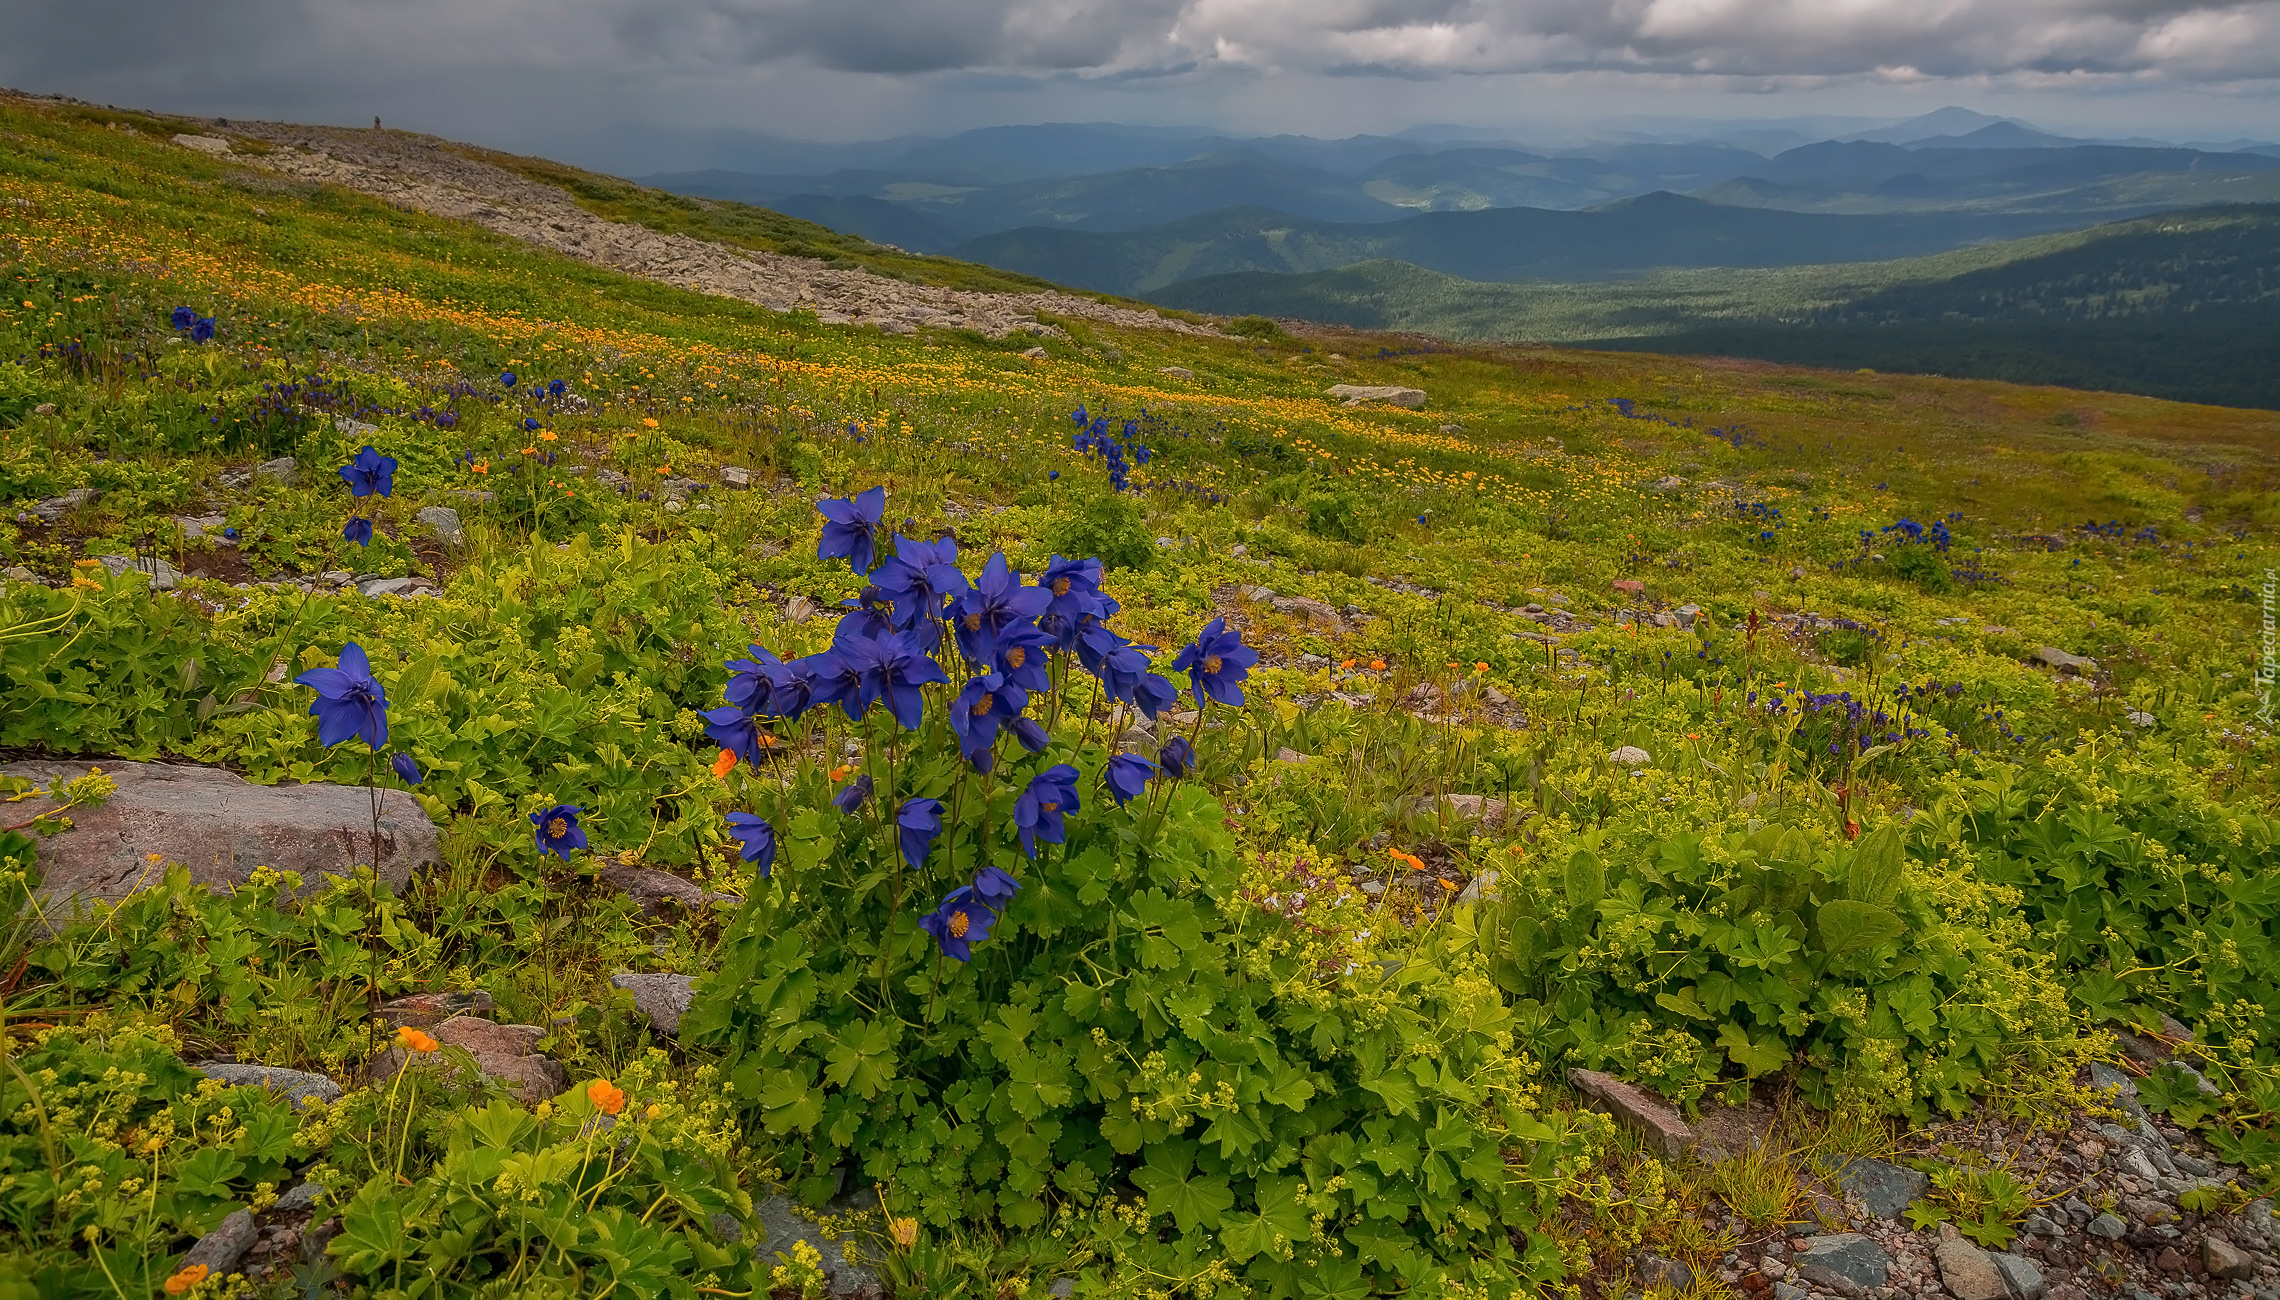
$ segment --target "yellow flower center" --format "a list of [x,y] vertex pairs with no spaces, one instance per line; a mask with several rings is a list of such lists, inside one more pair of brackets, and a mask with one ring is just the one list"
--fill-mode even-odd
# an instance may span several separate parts
[[1218,674],[1223,668],[1223,658],[1216,655],[1206,656],[1203,665],[1203,670],[1206,675]]
[[962,938],[968,933],[970,926],[970,919],[967,913],[960,911],[953,914],[948,923],[949,934],[954,938]]
[[1041,812],[1052,812],[1057,811],[1059,806],[1057,802],[1041,802],[1039,806]]
[[994,706],[994,694],[984,693],[971,708],[971,713],[976,716],[986,715]]
[[1064,576],[1053,583],[1051,590],[1056,597],[1068,595],[1071,585],[1070,579]]
[[963,621],[965,629],[970,632],[978,631],[981,621],[981,615],[977,612],[967,615]]
[[568,828],[567,819],[559,816],[550,820],[547,824],[548,835],[553,838],[560,838],[566,835]]
[[1026,647],[1013,647],[1006,652],[1006,661],[1009,667],[1017,669],[1025,665]]

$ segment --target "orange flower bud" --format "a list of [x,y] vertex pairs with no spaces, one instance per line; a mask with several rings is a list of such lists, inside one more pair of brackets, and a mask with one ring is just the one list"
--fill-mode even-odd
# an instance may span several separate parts
[[588,1087],[587,1094],[590,1100],[601,1113],[614,1116],[620,1113],[626,1101],[626,1094],[606,1079],[596,1081]]

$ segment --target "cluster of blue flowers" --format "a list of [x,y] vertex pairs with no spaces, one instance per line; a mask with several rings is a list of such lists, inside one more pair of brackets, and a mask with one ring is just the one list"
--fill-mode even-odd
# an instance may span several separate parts
[[[1889,536],[1897,534],[1897,540],[1905,543],[1929,545],[1942,555],[1948,552],[1953,542],[1946,520],[1935,520],[1928,528],[1909,518],[1903,518],[1881,528],[1878,533]],[[1878,534],[1862,529],[1860,536],[1864,548],[1872,542]],[[1960,514],[1949,517],[1960,519]]]
[[1377,352],[1378,359],[1385,359],[1403,356],[1435,354],[1455,354],[1456,348],[1445,346],[1422,345],[1397,349],[1382,347]]
[[[1660,423],[1672,428],[1695,429],[1695,422],[1692,416],[1677,420],[1654,413],[1637,410],[1634,398],[1610,398],[1606,402],[1615,408],[1618,415],[1625,419]],[[1768,443],[1739,423],[1725,428],[1713,426],[1701,430],[1710,436],[1727,442],[1738,450],[1750,446],[1769,447]],[[1582,406],[1564,409],[1583,410]]]
[[186,306],[178,306],[171,314],[171,325],[176,331],[186,333],[194,343],[204,343],[214,339],[217,322],[213,316],[200,317],[193,309]]
[[1139,441],[1140,421],[1128,419],[1123,422],[1120,437],[1110,437],[1110,421],[1107,416],[1092,417],[1081,404],[1069,417],[1080,427],[1073,444],[1077,452],[1104,460],[1112,489],[1120,492],[1127,489],[1132,464],[1148,464],[1153,453],[1148,446]]
[[[775,744],[768,726],[836,706],[853,722],[882,707],[900,728],[916,731],[923,721],[927,686],[950,687],[948,723],[962,760],[978,773],[991,773],[1006,735],[1034,755],[1050,747],[1047,728],[1027,713],[1031,700],[1053,689],[1052,662],[1075,663],[1098,680],[1106,697],[1155,718],[1182,693],[1152,665],[1153,646],[1137,645],[1107,627],[1119,604],[1100,590],[1101,562],[1055,557],[1031,585],[997,551],[973,578],[960,568],[955,539],[925,542],[894,534],[892,555],[881,556],[886,489],[876,487],[849,498],[820,502],[819,559],[842,559],[868,584],[837,623],[830,648],[788,662],[755,645],[749,658],[731,659],[723,706],[704,714],[708,737],[747,763],[756,765]],[[1020,885],[1000,870],[988,867],[948,895],[923,923],[944,954],[964,961]],[[1258,657],[1220,618],[1174,656],[1166,671],[1184,674],[1199,709],[1207,701],[1242,705],[1242,683]],[[1023,850],[1033,859],[1039,843],[1065,843],[1064,814],[1079,809],[1076,768],[1059,763],[1033,776],[1017,801],[1014,822]],[[1195,754],[1187,739],[1173,739],[1152,757],[1122,752],[1107,759],[1100,781],[1120,807],[1138,797],[1159,775],[1178,779],[1194,769]],[[899,852],[912,871],[921,869],[944,825],[940,800],[912,796],[893,809]],[[728,819],[745,858],[764,877],[776,858],[776,832],[764,819],[742,812]],[[851,816],[870,803],[874,782],[863,774],[834,796],[834,805]],[[948,645],[963,680],[954,684],[937,657]]]
[[[337,470],[339,474],[349,486],[353,497],[362,498],[370,495],[391,496],[397,462],[394,458],[381,455],[369,444],[360,449],[353,461]],[[343,537],[362,546],[369,546],[373,534],[373,524],[363,517],[352,517],[344,527]]]

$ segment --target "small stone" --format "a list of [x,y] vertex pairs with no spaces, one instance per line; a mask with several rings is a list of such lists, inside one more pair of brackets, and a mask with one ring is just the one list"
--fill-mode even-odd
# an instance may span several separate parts
[[392,1027],[427,1029],[459,1015],[490,1015],[496,1011],[496,1002],[488,992],[479,990],[471,992],[434,992],[411,995],[382,1003],[375,1013]]
[[41,416],[53,416],[57,411],[57,405],[52,402],[43,402],[33,408],[33,414]]
[[[555,1097],[569,1087],[569,1074],[557,1061],[535,1052],[536,1044],[548,1032],[539,1026],[498,1024],[478,1017],[460,1015],[436,1025],[432,1035],[441,1045],[463,1049],[481,1074],[504,1084],[527,1105]],[[401,1046],[384,1051],[370,1066],[369,1077],[376,1082],[393,1077],[410,1063],[424,1065],[449,1057],[442,1053],[410,1054]]]
[[721,480],[725,486],[737,490],[745,490],[750,488],[753,482],[752,471],[748,468],[733,466],[723,466],[720,471]]
[[2127,1221],[2108,1211],[2097,1214],[2086,1226],[2086,1231],[2093,1235],[2109,1240],[2120,1240],[2127,1231]]
[[1942,1282],[1957,1300],[2005,1300],[2010,1291],[2001,1272],[1987,1253],[1958,1235],[1938,1243],[1933,1252]]
[[1871,1158],[1861,1158],[1846,1162],[1837,1172],[1837,1182],[1845,1192],[1859,1197],[1870,1213],[1882,1219],[1897,1220],[1911,1204],[1928,1192],[1931,1180],[1922,1172]]
[[637,1010],[644,1014],[657,1032],[669,1037],[677,1035],[678,1026],[690,1003],[692,992],[692,977],[683,974],[658,972],[654,973],[618,973],[611,977],[612,985],[631,993]]
[[1636,746],[1624,745],[1610,752],[1607,757],[1609,762],[1631,767],[1639,767],[1652,762],[1651,755],[1643,749]]
[[346,436],[353,438],[367,438],[379,432],[379,426],[357,420],[344,415],[336,415],[332,420],[337,431]]
[[841,1243],[849,1239],[835,1235],[827,1238],[788,1198],[778,1194],[761,1201],[754,1209],[754,1220],[762,1238],[754,1247],[754,1259],[770,1260],[779,1254],[789,1255],[795,1243],[804,1240],[822,1256],[821,1267],[827,1280],[827,1289],[833,1300],[855,1300],[860,1297],[879,1297],[884,1289],[879,1278],[866,1267],[846,1260]]
[[453,489],[452,496],[476,504],[486,504],[496,500],[496,494],[487,490],[471,489]]
[[2114,1093],[2125,1099],[2134,1099],[2138,1092],[2134,1079],[2123,1072],[2103,1062],[2093,1062],[2089,1068],[2092,1086]]
[[1994,1252],[1990,1256],[2014,1300],[2045,1300],[2047,1287],[2040,1270],[2033,1262],[2021,1256],[2003,1252]]
[[258,1087],[281,1092],[298,1110],[313,1101],[329,1104],[339,1100],[344,1093],[338,1083],[324,1075],[251,1063],[231,1063],[200,1066],[201,1073],[226,1085]]
[[2046,646],[2037,650],[2034,656],[2036,660],[2062,672],[2078,675],[2094,675],[2099,670],[2095,660],[2070,654],[2055,647]]
[[[219,137],[201,134],[178,133],[172,136],[172,142],[178,146],[215,156],[227,156],[233,152],[229,140]],[[228,1270],[216,1270],[223,1273]]]
[[2256,1263],[2251,1256],[2226,1241],[2213,1236],[2204,1238],[2202,1244],[2202,1266],[2214,1277],[2227,1280],[2237,1280],[2249,1277]]
[[1279,747],[1275,757],[1275,762],[1296,764],[1308,761],[1314,756],[1294,750],[1288,747]]
[[1645,585],[1642,580],[1630,579],[1616,579],[1611,584],[1613,589],[1634,596],[1643,594]]
[[234,1271],[257,1239],[259,1230],[250,1211],[241,1209],[226,1216],[219,1225],[199,1239],[182,1258],[176,1270],[202,1265],[214,1276],[224,1276]]
[[252,472],[255,479],[267,478],[286,488],[294,485],[297,477],[297,460],[287,455],[256,465]]
[[416,521],[429,527],[439,541],[453,549],[459,549],[465,546],[467,540],[461,520],[455,508],[442,506],[427,506],[416,512],[415,517]]
[[153,556],[147,557],[117,555],[106,555],[98,557],[104,568],[115,577],[131,572],[143,574],[150,579],[150,586],[153,591],[170,591],[178,587],[184,575],[162,557]]
[[1178,379],[1189,380],[1195,379],[1195,373],[1188,368],[1177,366],[1167,366],[1159,369],[1159,373]]
[[1248,549],[1247,545],[1241,544],[1237,544],[1230,548],[1230,557],[1239,559],[1247,557],[1248,553]]
[[1651,1254],[1643,1258],[1635,1276],[1641,1287],[1649,1291],[1660,1290],[1675,1293],[1686,1293],[1694,1288],[1694,1271],[1683,1262]]
[[1668,1103],[1640,1088],[1600,1072],[1576,1068],[1567,1072],[1570,1084],[1586,1096],[1598,1102],[1617,1118],[1640,1132],[1650,1144],[1667,1157],[1676,1158],[1692,1145],[1695,1139],[1695,1132]]
[[[2173,1247],[2165,1246],[2155,1257],[2153,1263],[2156,1270],[2166,1273],[2176,1274],[2185,1272],[2188,1267],[2187,1259]],[[1974,1297],[1960,1297],[1959,1300],[1974,1300]]]
[[1050,355],[1043,346],[1034,346],[1024,350],[1021,354],[1024,358],[1039,360],[1047,359]]
[[319,1184],[309,1181],[303,1181],[287,1191],[271,1207],[272,1213],[291,1213],[312,1210],[324,1190]]
[[1863,1234],[1847,1232],[1815,1238],[1793,1255],[1792,1261],[1799,1275],[1809,1282],[1836,1289],[1885,1285],[1889,1276],[1890,1258],[1882,1246]]
[[1063,1277],[1053,1281],[1048,1289],[1048,1294],[1055,1300],[1069,1300],[1073,1295],[1075,1287],[1075,1278]]
[[375,598],[392,595],[404,595],[417,579],[410,577],[364,579],[355,584],[360,595],[369,598]]
[[1811,1291],[1785,1281],[1780,1281],[1773,1284],[1771,1291],[1776,1300],[1816,1300]]
[[666,917],[676,908],[689,912],[705,912],[716,902],[741,902],[731,895],[706,891],[679,876],[652,868],[613,863],[599,873],[601,881],[617,889],[653,917]]

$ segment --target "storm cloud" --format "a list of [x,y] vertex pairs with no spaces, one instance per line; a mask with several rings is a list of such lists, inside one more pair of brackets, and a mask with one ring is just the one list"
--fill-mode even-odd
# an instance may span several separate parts
[[252,0],[188,6],[173,0],[0,0],[0,83],[201,112],[350,114],[372,104],[432,126],[478,111],[513,136],[568,122],[669,121],[695,128],[807,112],[820,122],[782,133],[814,137],[1073,116],[1150,92],[1155,121],[1316,109],[1331,118],[1365,100],[1387,111],[1448,118],[1523,99],[1531,83],[1597,86],[1586,111],[1658,111],[1653,99],[1688,94],[1822,93],[1833,87],[1958,87],[1956,96],[2181,93],[2231,103],[2233,120],[2252,125],[2280,93],[2280,1],[2134,0],[481,0]]

